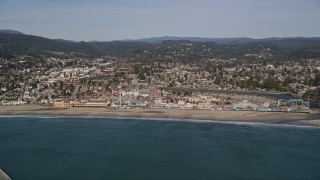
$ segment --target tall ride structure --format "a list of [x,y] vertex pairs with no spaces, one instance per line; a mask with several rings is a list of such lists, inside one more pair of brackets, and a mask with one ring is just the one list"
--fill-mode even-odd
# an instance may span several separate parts
[[155,89],[154,84],[154,80],[152,77],[149,84],[149,98],[148,107],[151,108],[153,107],[154,103],[154,93]]

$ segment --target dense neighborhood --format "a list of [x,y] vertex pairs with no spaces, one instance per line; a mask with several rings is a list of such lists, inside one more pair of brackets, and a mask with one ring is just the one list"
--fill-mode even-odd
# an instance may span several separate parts
[[[222,110],[226,109],[261,110],[280,108],[278,99],[263,94],[270,93],[288,93],[295,96],[308,98],[307,94],[312,90],[316,90],[319,79],[320,63],[315,59],[306,59],[291,61],[282,61],[276,64],[266,63],[259,61],[231,59],[203,59],[196,62],[168,62],[155,61],[151,63],[136,62],[133,60],[108,56],[93,59],[83,58],[62,58],[46,57],[36,58],[31,56],[23,55],[9,60],[4,58],[0,58],[0,69],[1,105],[18,105],[29,104],[54,105],[59,108],[82,107],[127,108],[177,108]],[[310,107],[302,99],[300,105],[306,104],[302,107]],[[245,94],[240,92],[254,92]],[[250,56],[262,56],[250,54]]]

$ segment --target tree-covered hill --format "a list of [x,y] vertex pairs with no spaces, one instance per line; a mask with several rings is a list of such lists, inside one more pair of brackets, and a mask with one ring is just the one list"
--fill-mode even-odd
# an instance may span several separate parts
[[[171,41],[170,37],[154,39],[160,42],[154,43],[150,43],[146,41],[135,41],[89,42],[76,42],[58,39],[56,40],[24,34],[6,30],[7,31],[0,31],[0,57],[6,57],[11,55],[34,54],[44,54],[54,52],[75,53],[90,57],[98,57],[102,55],[108,55],[147,61],[154,60],[173,61],[177,60],[182,61],[192,61],[207,58],[260,58],[265,59],[272,58],[277,59],[316,58],[320,58],[320,38],[275,38],[261,39],[239,38],[224,38],[220,39],[208,38],[194,38],[184,39],[174,38]],[[150,42],[152,39],[148,39]]]
[[43,53],[47,51],[68,52],[77,52],[86,54],[90,55],[94,55],[96,52],[94,48],[89,44],[85,42],[81,42],[75,43],[66,41],[54,40],[49,39],[36,36],[18,34],[0,33],[0,55],[17,54],[26,54]]

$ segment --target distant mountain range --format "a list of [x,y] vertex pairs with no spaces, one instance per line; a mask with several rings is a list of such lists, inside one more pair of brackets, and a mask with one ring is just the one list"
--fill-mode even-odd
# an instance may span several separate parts
[[320,40],[320,37],[310,37],[312,38],[306,37],[284,37],[280,38],[276,37],[268,38],[256,39],[245,37],[225,38],[215,38],[195,37],[187,37],[169,36],[165,36],[161,37],[156,37],[146,38],[134,40],[124,40],[127,41],[143,42],[150,43],[160,43],[164,41],[172,40],[176,41],[177,40],[184,40],[198,42],[214,42],[218,44],[240,44],[258,42],[265,42],[278,40],[293,39],[299,40],[312,39]]
[[214,42],[219,44],[238,43],[246,43],[258,41],[256,39],[246,38],[247,37],[237,38],[214,38],[196,37],[187,37],[169,36],[164,36],[162,37],[156,37],[146,38],[134,40],[127,40],[130,41],[142,42],[151,43],[160,43],[164,41],[172,40],[173,41],[184,40],[196,42]]
[[22,35],[25,33],[18,32],[20,31],[10,30],[0,30],[0,33],[4,33],[13,34],[18,34]]
[[[51,39],[25,34],[21,32],[12,30],[0,30],[0,56],[8,56],[18,54],[42,54],[50,52],[62,52],[74,54],[75,53],[93,57],[97,57],[103,55],[108,55],[131,58],[133,57],[140,58],[151,59],[159,55],[176,56],[175,53],[182,54],[181,50],[186,48],[185,42],[193,43],[194,47],[186,47],[194,52],[187,56],[191,59],[206,57],[210,58],[219,57],[244,57],[245,54],[259,54],[263,48],[268,48],[272,49],[272,54],[277,57],[286,58],[320,58],[320,37],[311,38],[299,37],[273,38],[255,39],[243,37],[239,38],[213,38],[191,37],[182,37],[170,36],[147,38],[135,40],[127,40],[103,42],[96,41],[84,42],[79,42],[60,39]],[[205,53],[209,47],[210,52]]]
[[[257,42],[265,42],[279,40],[293,39],[298,40],[304,40],[309,39],[316,40],[320,40],[320,37],[277,37],[265,38],[257,39],[245,37],[224,38],[217,38],[197,37],[189,37],[169,36],[164,36],[160,37],[155,37],[145,38],[133,40],[129,39],[130,40],[119,40],[117,41],[130,42],[135,42],[156,43],[160,43],[164,41],[175,41],[184,40],[196,42],[214,42],[218,44],[239,44]],[[0,33],[4,33],[20,35],[27,35],[23,33],[18,31],[12,30],[0,30]],[[72,42],[76,43],[78,41],[59,39],[53,39],[56,40],[66,42]],[[109,41],[89,41],[89,43],[104,42],[111,42]]]

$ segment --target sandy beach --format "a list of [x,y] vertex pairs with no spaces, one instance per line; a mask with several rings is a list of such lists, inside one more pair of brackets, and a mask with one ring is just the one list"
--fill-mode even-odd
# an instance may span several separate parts
[[315,112],[310,114],[300,113],[278,112],[263,112],[241,111],[222,111],[200,110],[189,110],[167,109],[115,109],[93,108],[82,108],[60,109],[56,109],[50,106],[27,105],[29,106],[0,106],[0,115],[50,115],[73,116],[98,116],[113,117],[111,116],[120,117],[133,117],[156,118],[165,118],[188,119],[214,120],[217,121],[241,121],[246,122],[250,121],[259,122],[269,122],[284,123],[289,121],[293,121],[304,124],[320,126],[320,120],[307,120],[314,114],[318,114]]

